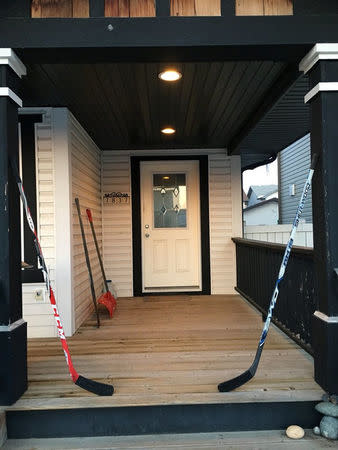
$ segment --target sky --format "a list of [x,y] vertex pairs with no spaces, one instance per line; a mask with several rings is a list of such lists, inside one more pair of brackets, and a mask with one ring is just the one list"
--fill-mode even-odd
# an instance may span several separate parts
[[251,185],[261,185],[278,184],[278,172],[277,159],[270,164],[258,167],[252,170],[246,170],[243,174],[243,190],[247,193]]

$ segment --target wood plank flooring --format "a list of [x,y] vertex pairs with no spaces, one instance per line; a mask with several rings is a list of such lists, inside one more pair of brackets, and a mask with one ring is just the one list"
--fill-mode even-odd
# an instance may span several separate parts
[[261,316],[238,295],[196,296],[181,295],[135,298],[122,298],[118,300],[118,306],[114,317],[111,321],[103,309],[101,329],[96,329],[94,317],[86,322],[68,342],[76,369],[83,376],[114,385],[116,393],[111,397],[96,397],[74,385],[70,379],[58,339],[30,339],[28,345],[28,366],[29,388],[22,398],[9,409],[77,408],[164,404],[245,402],[262,401],[320,400],[322,393],[320,388],[313,380],[313,359],[272,325],[256,376],[251,381],[234,392],[221,394],[217,390],[218,383],[237,375],[249,367],[254,356],[262,326]]
[[313,434],[312,430],[307,430],[304,438],[300,440],[292,440],[287,438],[284,431],[278,431],[271,430],[267,431],[260,431],[217,433],[172,434],[137,436],[120,436],[85,438],[43,439],[26,439],[8,440],[2,450],[16,450],[61,449],[65,450],[96,449],[125,450],[129,449],[138,450],[160,449],[165,450],[173,449],[178,450],[188,449],[190,450],[207,449],[212,450],[219,448],[232,450],[237,449],[251,449],[268,450],[272,449],[295,450],[293,449],[305,450],[337,448],[336,442],[319,437]]

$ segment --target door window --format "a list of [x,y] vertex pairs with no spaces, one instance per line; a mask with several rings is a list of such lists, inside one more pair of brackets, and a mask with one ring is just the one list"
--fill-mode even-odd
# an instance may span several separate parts
[[153,174],[153,191],[154,213],[154,228],[187,228],[186,203],[186,174],[180,173],[174,174],[170,173],[168,174]]

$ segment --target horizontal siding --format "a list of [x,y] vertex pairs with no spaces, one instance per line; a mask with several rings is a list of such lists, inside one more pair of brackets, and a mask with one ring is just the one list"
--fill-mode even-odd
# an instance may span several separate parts
[[[245,226],[244,231],[244,238],[258,240],[276,243],[285,244],[288,242],[290,235],[292,224],[280,224],[276,225],[258,225],[260,226],[251,225]],[[312,224],[308,223],[301,223],[298,227],[296,233],[294,237],[294,245],[301,246],[309,247],[313,247],[313,228]]]
[[72,253],[73,299],[76,329],[86,320],[93,310],[93,304],[88,273],[83,246],[78,216],[74,198],[78,197],[80,202],[82,219],[86,237],[96,293],[96,298],[102,293],[103,282],[94,242],[86,212],[86,208],[91,208],[97,239],[102,252],[102,210],[101,187],[101,162],[100,150],[73,116],[69,113],[69,139],[71,159],[72,187]]
[[232,212],[231,177],[231,158],[221,154],[211,154],[209,157],[209,197],[210,219],[210,254],[211,276],[211,294],[220,294],[233,293],[235,263],[234,256],[234,247],[231,240],[233,227]]
[[[54,153],[53,138],[52,109],[49,108],[36,110],[32,108],[25,108],[24,113],[36,113],[43,114],[43,120],[41,124],[36,124],[35,129],[36,153],[36,176],[37,198],[37,228],[40,241],[43,252],[49,272],[52,285],[55,290],[55,268],[56,264],[55,255],[55,209],[54,194],[55,190],[54,179]],[[56,329],[52,310],[47,294],[45,297],[45,301],[41,303],[35,299],[35,291],[45,288],[43,284],[23,284],[23,317],[27,322],[27,329],[28,337],[52,337],[56,336]]]
[[[118,297],[125,297],[132,296],[133,294],[132,228],[131,204],[118,204],[114,205],[110,202],[103,202],[103,223],[104,255],[105,267],[107,278],[112,280],[112,287]],[[130,184],[130,154],[120,155],[112,151],[104,151],[102,155],[102,187],[103,193],[116,192],[126,192],[130,193],[131,189]]]
[[[235,261],[234,246],[231,240],[233,227],[232,212],[231,179],[231,158],[225,156],[223,151],[214,151],[199,150],[190,152],[194,154],[209,154],[210,212],[211,277],[212,294],[232,293],[235,279]],[[103,202],[103,224],[104,258],[107,277],[112,280],[118,296],[133,296],[132,227],[132,214],[131,205],[115,205]],[[134,152],[104,151],[102,155],[102,185],[103,193],[117,191],[130,193],[130,157]],[[150,155],[155,153],[150,151],[140,153],[138,150],[137,155]],[[183,154],[187,151],[174,151],[178,154]],[[167,151],[158,151],[162,156]]]
[[[280,208],[280,223],[284,224],[293,222],[299,201],[308,173],[310,166],[311,151],[310,134],[307,135],[295,142],[291,145],[280,152],[280,177],[279,181],[280,185],[280,194],[279,198]],[[307,222],[312,223],[312,196],[310,190],[301,218]],[[293,197],[289,195],[289,186],[295,183],[296,193]]]

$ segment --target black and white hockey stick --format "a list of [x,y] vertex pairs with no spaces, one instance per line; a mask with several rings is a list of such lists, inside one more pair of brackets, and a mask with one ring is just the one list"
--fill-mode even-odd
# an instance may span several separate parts
[[54,293],[50,283],[49,275],[37,234],[24,191],[22,182],[20,178],[16,162],[12,159],[10,160],[13,172],[19,191],[25,212],[26,217],[30,230],[32,231],[34,243],[39,261],[43,274],[53,311],[58,333],[71,377],[74,383],[80,387],[99,396],[111,396],[114,392],[113,386],[95,381],[84,377],[78,374],[73,365],[70,353],[64,331],[61,320],[56,303]]
[[284,254],[275,286],[271,299],[267,316],[262,332],[254,360],[250,368],[240,375],[234,378],[219,384],[217,389],[221,392],[229,392],[241,386],[253,378],[256,372],[267,336],[273,312],[279,293],[279,284],[283,279],[293,244],[295,235],[308,193],[311,186],[311,182],[317,158],[317,155],[313,155],[310,168],[307,179],[305,183],[292,228],[289,239]]

